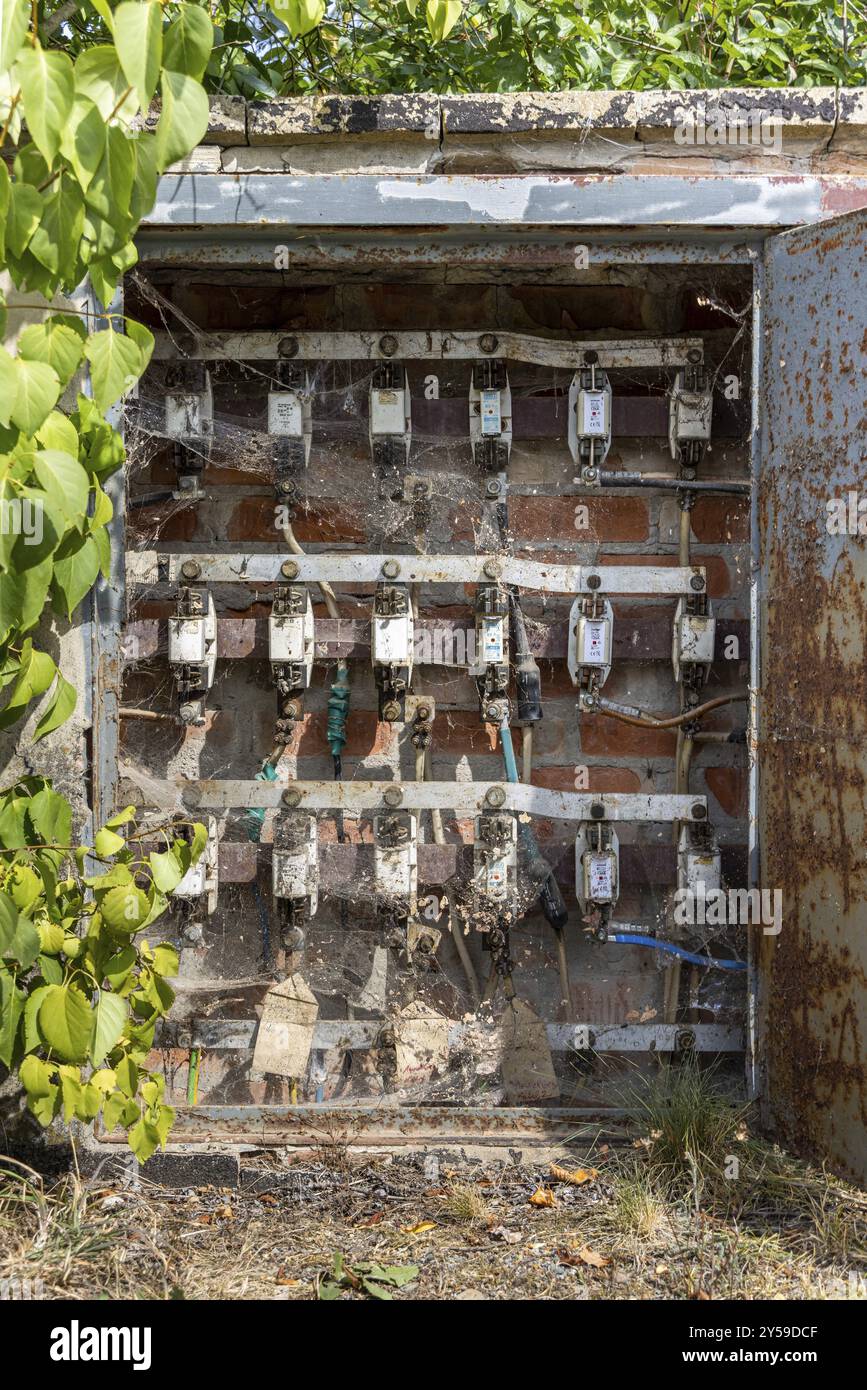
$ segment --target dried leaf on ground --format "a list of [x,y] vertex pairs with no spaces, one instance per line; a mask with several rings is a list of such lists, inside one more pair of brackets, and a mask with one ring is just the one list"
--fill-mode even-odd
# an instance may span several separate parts
[[537,1207],[553,1207],[557,1205],[554,1193],[551,1189],[540,1185],[534,1193],[529,1197],[529,1203]]
[[599,1171],[594,1168],[587,1169],[581,1168],[569,1170],[556,1163],[551,1163],[549,1171],[551,1179],[578,1186],[595,1182],[599,1175]]
[[604,1268],[610,1264],[610,1260],[586,1245],[574,1248],[562,1248],[557,1251],[557,1256],[560,1263],[572,1267],[584,1265],[594,1268]]
[[437,1228],[437,1223],[430,1220],[423,1220],[412,1225],[401,1227],[401,1231],[406,1234],[413,1235],[420,1235]]

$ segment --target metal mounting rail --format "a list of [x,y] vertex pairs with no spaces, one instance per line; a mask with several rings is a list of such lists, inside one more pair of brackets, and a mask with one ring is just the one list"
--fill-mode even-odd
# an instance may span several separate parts
[[461,554],[426,556],[359,553],[323,553],[288,557],[284,548],[264,552],[226,553],[200,552],[128,551],[127,556],[127,585],[147,585],[162,582],[238,583],[273,583],[288,579],[299,582],[374,583],[382,580],[427,584],[500,582],[521,588],[573,595],[581,593],[659,595],[676,595],[706,591],[706,572],[702,566],[593,565],[558,565],[497,555]]
[[[744,1031],[742,1027],[716,1024],[679,1025],[651,1024],[611,1025],[592,1023],[562,1024],[553,1023],[546,1026],[548,1042],[553,1052],[591,1049],[596,1052],[675,1052],[689,1050],[715,1053],[744,1051]],[[253,1045],[259,1019],[211,1019],[202,1016],[174,1028],[169,1024],[158,1034],[158,1046],[164,1037],[167,1045],[200,1047],[208,1051],[240,1051]],[[357,1051],[375,1048],[379,1044],[383,1028],[393,1025],[391,1020],[319,1020],[315,1025],[312,1044],[314,1050],[344,1049]],[[479,1025],[477,1020],[470,1029],[458,1022],[451,1022],[448,1038],[450,1049],[459,1047],[467,1033],[478,1034]]]
[[574,369],[583,365],[586,352],[595,351],[599,368],[682,367],[695,360],[694,353],[704,356],[701,338],[657,338],[622,340],[583,340],[561,341],[497,330],[485,333],[425,331],[307,332],[254,332],[250,333],[200,332],[183,341],[179,350],[177,335],[155,334],[154,360],[175,360],[179,357],[207,360],[222,358],[233,361],[318,360],[451,360],[508,359],[528,364]]
[[294,781],[287,783],[226,779],[193,781],[180,778],[160,781],[148,778],[143,795],[150,806],[172,810],[180,804],[198,810],[273,808],[324,811],[342,809],[353,814],[404,807],[415,810],[441,809],[466,814],[503,810],[569,820],[604,820],[661,822],[706,820],[708,814],[706,796],[630,793],[572,793],[523,784],[475,781]]

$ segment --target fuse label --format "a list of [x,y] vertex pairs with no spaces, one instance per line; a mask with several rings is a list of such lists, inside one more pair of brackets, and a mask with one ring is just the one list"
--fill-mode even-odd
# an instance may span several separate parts
[[583,626],[583,640],[582,663],[588,665],[603,665],[607,664],[606,622],[599,620],[586,620]]
[[303,433],[303,408],[299,397],[295,392],[281,393],[271,392],[268,401],[268,428],[270,434],[299,438]]
[[502,432],[500,391],[496,389],[483,389],[481,393],[481,432],[483,436],[499,436]]
[[596,391],[583,391],[583,436],[605,436],[606,432],[605,411],[605,393]]
[[594,901],[610,901],[613,896],[613,866],[612,857],[608,854],[591,854],[589,858],[589,897]]

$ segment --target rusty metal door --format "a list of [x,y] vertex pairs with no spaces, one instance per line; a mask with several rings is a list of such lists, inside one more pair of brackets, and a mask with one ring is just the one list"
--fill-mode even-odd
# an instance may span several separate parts
[[768,239],[766,247],[763,317],[763,379],[759,395],[762,439],[758,521],[760,551],[761,669],[758,709],[758,805],[762,887],[782,891],[782,929],[777,937],[762,934],[759,947],[758,1049],[765,1120],[784,1143],[864,1182],[867,1178],[867,754],[867,254],[867,218],[863,210]]

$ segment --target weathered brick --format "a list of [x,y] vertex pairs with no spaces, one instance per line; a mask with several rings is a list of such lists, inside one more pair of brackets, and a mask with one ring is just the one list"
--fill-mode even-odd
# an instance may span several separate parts
[[748,784],[748,774],[744,768],[722,767],[708,767],[705,772],[705,780],[708,788],[726,814],[732,817],[741,818],[747,816]]
[[570,547],[588,541],[620,542],[645,541],[649,533],[648,506],[642,499],[600,493],[580,496],[564,495],[557,496],[525,495],[512,497],[510,508],[510,523],[513,530],[522,540],[565,541]]
[[[366,539],[365,532],[354,527],[346,508],[337,502],[318,501],[315,505],[299,509],[293,528],[296,538],[302,543],[327,543],[341,541],[362,542]],[[246,497],[237,504],[226,527],[226,539],[233,541],[278,541],[280,533],[276,527],[275,500],[267,496]]]
[[748,498],[704,496],[698,499],[691,512],[691,529],[697,541],[710,544],[747,542],[750,537],[750,508]]
[[574,765],[539,767],[533,768],[532,784],[540,787],[566,791],[586,790],[592,792],[638,792],[641,787],[640,779],[635,772],[625,767],[605,766],[591,766],[587,767],[588,781],[587,787],[576,788],[576,770]]
[[579,725],[581,748],[586,754],[596,756],[673,757],[676,749],[676,731],[638,727],[603,715],[582,715]]

